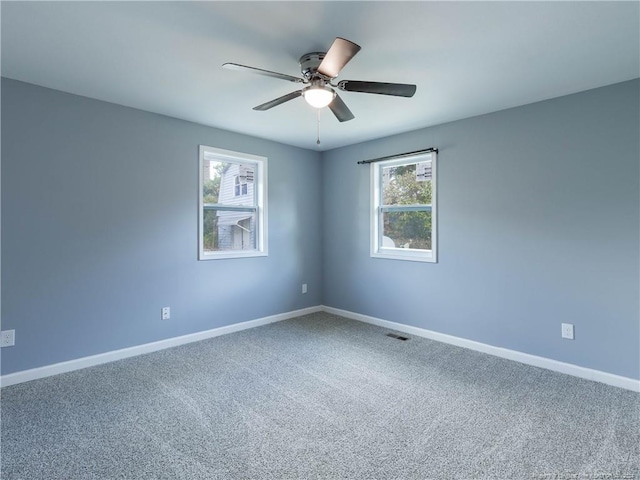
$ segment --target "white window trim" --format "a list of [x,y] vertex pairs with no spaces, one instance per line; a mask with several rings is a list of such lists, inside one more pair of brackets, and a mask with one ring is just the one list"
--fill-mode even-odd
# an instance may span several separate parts
[[[198,260],[206,260],[240,258],[268,256],[267,205],[267,157],[260,156],[200,145],[199,150],[198,197],[198,215],[199,219],[198,238]],[[255,166],[257,170],[254,183],[254,194],[256,198],[257,213],[256,230],[256,250],[240,250],[205,252],[203,243],[203,214],[204,210],[203,193],[203,166],[204,158],[207,153],[212,154],[222,161],[227,161],[237,163],[243,163]]]
[[[411,156],[404,156],[371,163],[370,171],[371,185],[371,201],[370,205],[371,223],[370,256],[376,258],[434,263],[437,263],[437,152],[430,152]],[[394,247],[381,247],[381,241],[382,237],[379,222],[380,217],[379,213],[381,185],[380,173],[383,167],[428,161],[432,162],[432,250],[416,249],[409,249]]]

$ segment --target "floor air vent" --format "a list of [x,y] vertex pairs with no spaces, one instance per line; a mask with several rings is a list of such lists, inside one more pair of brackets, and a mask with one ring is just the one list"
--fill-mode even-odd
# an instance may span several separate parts
[[391,333],[388,333],[387,336],[393,338],[404,341],[406,341],[410,339],[407,337],[402,336]]

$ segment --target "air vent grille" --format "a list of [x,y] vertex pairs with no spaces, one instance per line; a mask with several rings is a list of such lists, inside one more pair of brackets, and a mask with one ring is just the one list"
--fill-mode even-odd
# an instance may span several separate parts
[[410,338],[406,337],[391,333],[388,333],[386,336],[396,339],[404,341],[410,340],[408,339]]

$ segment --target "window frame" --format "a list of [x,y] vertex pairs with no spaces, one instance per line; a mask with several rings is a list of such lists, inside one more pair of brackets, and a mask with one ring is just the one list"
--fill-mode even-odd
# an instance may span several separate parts
[[[198,260],[211,260],[268,256],[267,213],[267,157],[260,156],[203,145],[199,145],[198,196]],[[255,249],[245,250],[227,250],[208,252],[204,251],[204,215],[205,207],[203,199],[203,190],[204,180],[203,176],[205,156],[214,156],[217,161],[254,166],[254,205],[249,207],[215,203],[219,210],[238,211],[255,211],[256,218]],[[210,161],[211,157],[205,160]]]
[[[370,236],[370,257],[377,258],[434,263],[437,263],[437,153],[433,151],[414,155],[393,157],[387,160],[372,162],[370,166],[371,191],[370,216],[371,223]],[[382,204],[382,171],[384,167],[416,164],[431,160],[432,170],[431,186],[432,190],[431,215],[431,250],[421,249],[412,249],[397,247],[384,247],[381,223],[381,216],[384,211],[426,211],[427,205],[400,205],[386,206]]]

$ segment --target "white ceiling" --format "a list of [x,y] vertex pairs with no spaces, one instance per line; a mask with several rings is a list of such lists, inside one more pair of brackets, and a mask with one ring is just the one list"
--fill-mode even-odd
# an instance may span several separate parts
[[[2,76],[310,149],[324,150],[640,77],[640,2],[619,2],[205,2],[2,2],[1,6]],[[326,51],[337,35],[363,46],[359,54],[345,67],[338,79],[363,80],[417,84],[417,95],[409,99],[342,91],[341,96],[357,118],[341,125],[327,108],[320,111],[322,145],[316,146],[317,113],[300,98],[261,113],[251,108],[299,88],[299,84],[220,68],[224,62],[234,62],[298,76],[298,57],[307,52]]]

